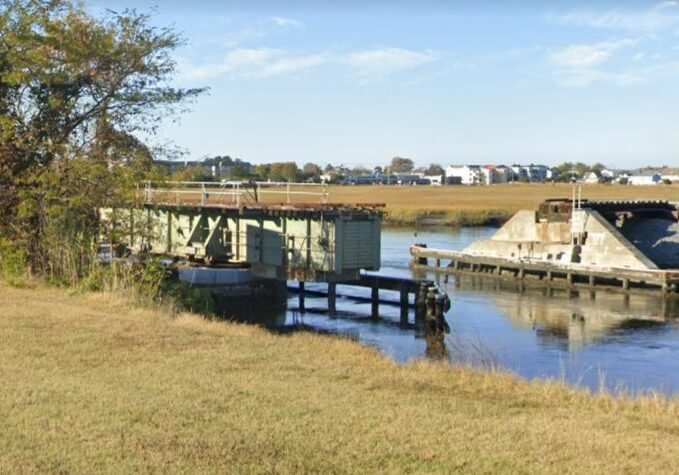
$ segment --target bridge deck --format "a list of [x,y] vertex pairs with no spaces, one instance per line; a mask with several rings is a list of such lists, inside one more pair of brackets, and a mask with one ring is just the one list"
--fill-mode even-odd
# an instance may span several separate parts
[[[350,280],[358,278],[361,270],[379,270],[380,261],[381,203],[328,204],[328,194],[321,184],[235,183],[199,183],[149,184],[138,190],[135,206],[129,209],[103,210],[101,214],[104,229],[113,244],[116,238],[134,252],[164,255],[181,260],[195,261],[209,265],[228,263],[243,263],[249,265],[254,275],[267,278],[317,281]],[[318,202],[309,202],[315,196]]]

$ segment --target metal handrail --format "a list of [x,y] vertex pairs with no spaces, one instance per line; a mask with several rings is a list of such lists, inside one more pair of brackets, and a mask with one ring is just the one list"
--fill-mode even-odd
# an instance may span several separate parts
[[[281,182],[193,182],[179,181],[153,182],[144,182],[144,200],[146,204],[158,204],[155,199],[158,195],[174,197],[174,203],[181,204],[183,195],[194,195],[199,192],[201,193],[200,200],[201,205],[220,203],[219,197],[231,197],[230,203],[240,206],[249,202],[261,203],[260,196],[265,195],[286,195],[286,204],[291,204],[295,196],[317,196],[321,204],[326,204],[329,200],[328,184]],[[299,187],[318,187],[321,191],[302,191],[295,189]],[[279,188],[284,187],[284,190],[271,190],[270,188]],[[254,189],[254,194],[249,192]],[[226,199],[220,202],[225,203]]]

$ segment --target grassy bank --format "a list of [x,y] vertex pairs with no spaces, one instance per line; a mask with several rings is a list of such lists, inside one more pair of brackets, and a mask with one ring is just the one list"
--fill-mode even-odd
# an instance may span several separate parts
[[[472,225],[495,224],[504,221],[520,209],[535,209],[539,203],[549,198],[569,198],[572,193],[572,186],[568,184],[508,184],[502,185],[468,187],[464,186],[448,186],[442,187],[420,186],[333,186],[330,190],[331,201],[350,203],[386,203],[385,223],[396,225],[433,224],[456,225]],[[624,200],[645,199],[679,201],[679,185],[637,186],[605,185],[584,185],[582,188],[583,198],[594,200]]]
[[634,472],[673,471],[679,458],[679,404],[653,398],[627,400],[570,390],[557,383],[528,383],[506,375],[421,363],[401,367],[353,342],[308,334],[276,336],[251,326],[209,322],[188,313],[172,320],[159,311],[133,309],[105,294],[74,296],[49,288],[23,289],[0,287],[0,377],[3,383],[0,393],[0,472],[190,471],[327,472],[424,471],[511,472]]

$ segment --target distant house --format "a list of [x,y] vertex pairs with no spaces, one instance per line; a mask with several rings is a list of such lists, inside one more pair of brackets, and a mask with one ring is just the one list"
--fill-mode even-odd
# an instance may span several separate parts
[[438,175],[426,175],[422,177],[423,180],[427,180],[430,185],[436,186],[440,186],[446,184],[446,176],[442,174]]
[[662,182],[662,175],[656,172],[656,173],[645,174],[641,175],[631,175],[627,177],[627,183],[631,185],[656,185]]
[[429,181],[423,179],[423,174],[411,173],[397,173],[392,175],[396,179],[396,183],[400,185],[408,185],[425,184],[429,184]]
[[499,184],[506,183],[512,181],[513,176],[513,172],[509,167],[503,166],[485,165],[487,166],[481,167],[481,172],[484,178],[483,182],[488,185],[495,184]]
[[603,181],[601,176],[598,172],[594,171],[590,171],[585,174],[582,180],[583,183],[591,184],[595,184],[600,183]]
[[665,167],[661,169],[660,168],[659,172],[662,176],[663,181],[669,181],[673,183],[679,182],[679,168],[673,168]]
[[620,171],[608,169],[606,169],[608,168],[602,169],[600,173],[600,177],[602,182],[613,182],[621,173]]
[[371,174],[369,175],[350,175],[345,177],[342,183],[350,185],[370,185],[378,183],[378,178],[377,174]]
[[528,165],[523,165],[515,164],[510,167],[513,173],[513,179],[516,181],[524,181],[542,183],[554,177],[554,170],[551,168],[544,165],[536,165],[532,164]]
[[460,179],[460,183],[464,185],[476,185],[484,183],[484,177],[482,169],[479,165],[463,165],[459,166],[455,165],[447,166],[446,173],[446,177],[450,178],[454,177]]

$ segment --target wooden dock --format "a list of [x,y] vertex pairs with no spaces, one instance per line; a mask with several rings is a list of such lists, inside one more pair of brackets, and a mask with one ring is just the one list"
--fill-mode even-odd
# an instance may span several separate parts
[[[300,281],[296,290],[298,294],[298,308],[300,312],[306,311],[305,300],[307,293],[316,296],[327,296],[328,310],[330,314],[336,313],[337,285],[370,288],[371,318],[379,318],[379,304],[399,305],[400,309],[400,325],[405,328],[409,326],[409,308],[415,307],[414,323],[431,321],[429,325],[439,326],[441,330],[449,331],[444,316],[445,312],[450,308],[450,300],[443,290],[433,281],[382,276],[373,274],[361,274],[358,280],[335,282],[328,282],[326,294],[317,290],[307,291],[304,281]],[[385,301],[380,299],[380,290],[387,290],[399,292],[399,303]],[[413,304],[410,303],[409,294],[413,294]],[[357,300],[366,301],[366,297],[357,297]],[[350,298],[354,296],[344,296]]]
[[428,248],[419,245],[415,245],[410,248],[412,259],[410,267],[442,273],[462,273],[482,275],[496,278],[518,280],[528,285],[536,285],[569,288],[577,287],[591,289],[599,288],[628,293],[661,293],[668,296],[679,296],[679,271],[661,270],[640,270],[612,267],[594,267],[575,264],[569,265],[533,260],[517,260],[470,254],[456,251]]

